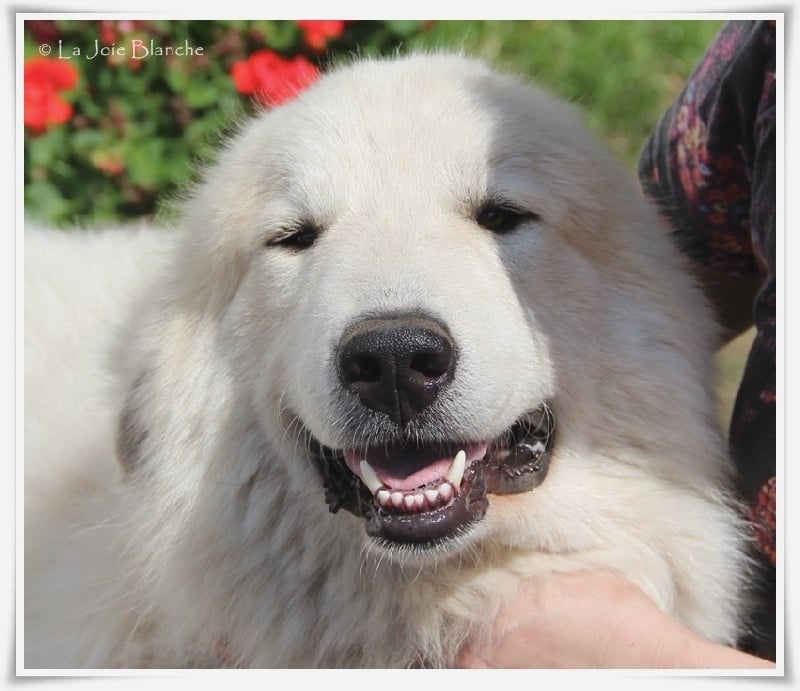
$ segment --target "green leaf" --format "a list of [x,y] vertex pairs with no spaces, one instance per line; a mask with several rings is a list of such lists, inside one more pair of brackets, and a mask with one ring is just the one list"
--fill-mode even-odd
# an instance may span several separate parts
[[28,137],[25,143],[27,157],[29,165],[36,167],[50,167],[54,161],[65,156],[68,150],[66,129],[62,126],[58,126],[50,129],[41,135]]
[[125,157],[130,179],[135,185],[151,189],[155,187],[161,178],[159,169],[161,165],[164,152],[164,141],[157,139],[141,142],[126,148]]
[[71,136],[71,144],[74,151],[85,155],[94,149],[105,145],[112,139],[112,135],[104,130],[92,129],[80,129]]
[[172,65],[165,71],[164,76],[166,82],[175,93],[182,94],[186,92],[191,82],[190,75],[185,62],[182,61]]
[[29,183],[25,189],[25,213],[32,218],[46,220],[54,223],[58,223],[67,219],[70,211],[70,204],[58,188],[47,180],[40,180]]
[[197,79],[191,82],[186,90],[184,95],[186,103],[189,107],[197,109],[212,106],[217,102],[219,95],[219,89],[215,84]]
[[387,28],[395,34],[401,37],[405,37],[415,33],[421,29],[424,23],[422,20],[388,20],[386,23]]
[[256,27],[263,33],[265,42],[264,46],[279,52],[288,52],[291,48],[300,46],[301,38],[301,33],[295,21],[281,20],[268,21],[258,22]]

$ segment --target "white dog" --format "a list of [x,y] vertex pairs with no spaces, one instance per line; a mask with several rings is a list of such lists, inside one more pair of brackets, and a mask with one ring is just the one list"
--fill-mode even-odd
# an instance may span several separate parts
[[225,666],[450,666],[464,641],[479,641],[497,609],[512,598],[521,579],[588,567],[611,567],[639,585],[664,609],[704,636],[732,644],[740,631],[747,563],[743,526],[729,487],[731,468],[714,421],[712,315],[665,231],[631,179],[594,142],[571,109],[519,81],[462,57],[434,55],[360,62],[333,70],[303,95],[242,127],[187,201],[179,231],[28,232],[25,250],[25,663],[28,668]]

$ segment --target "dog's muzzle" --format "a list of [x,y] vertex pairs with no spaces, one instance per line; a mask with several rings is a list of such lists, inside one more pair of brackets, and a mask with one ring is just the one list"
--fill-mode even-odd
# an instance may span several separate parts
[[420,316],[368,317],[347,329],[340,342],[336,358],[341,384],[357,398],[363,408],[390,419],[399,433],[389,441],[350,448],[331,449],[310,438],[309,445],[326,490],[326,500],[332,512],[344,509],[365,518],[368,535],[392,543],[434,546],[461,535],[469,525],[483,518],[489,505],[488,495],[529,491],[541,483],[547,474],[554,438],[554,417],[547,403],[521,417],[499,437],[486,440],[456,440],[426,443],[411,440],[419,436],[401,432],[419,418],[453,379],[458,357],[457,348],[446,327],[434,319]]
[[[325,498],[332,513],[344,509],[367,520],[367,534],[398,544],[436,545],[458,536],[471,524],[483,518],[488,507],[488,495],[517,493],[532,490],[546,478],[554,441],[555,423],[550,407],[544,404],[521,419],[504,433],[490,442],[472,443],[449,442],[445,444],[417,445],[392,445],[356,450],[352,449],[332,450],[311,439],[309,445],[325,489]],[[394,469],[398,466],[413,470],[406,476]]]

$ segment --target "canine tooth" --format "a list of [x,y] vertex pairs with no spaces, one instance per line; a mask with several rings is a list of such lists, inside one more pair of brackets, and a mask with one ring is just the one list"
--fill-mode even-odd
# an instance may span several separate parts
[[446,502],[450,500],[453,496],[454,491],[452,485],[446,482],[438,487],[438,493],[442,500]]
[[376,493],[376,497],[380,505],[385,506],[389,504],[390,502],[391,493],[385,489],[381,489]]
[[360,464],[361,477],[368,489],[374,494],[384,486],[373,469],[366,460],[362,460]]
[[460,450],[456,455],[447,474],[446,479],[452,484],[454,488],[458,488],[461,483],[466,465],[466,454],[464,450]]
[[396,491],[391,493],[390,498],[392,505],[396,508],[400,508],[403,504],[403,493]]
[[438,502],[440,494],[436,489],[428,489],[424,491],[424,495],[428,502],[429,506],[435,506]]

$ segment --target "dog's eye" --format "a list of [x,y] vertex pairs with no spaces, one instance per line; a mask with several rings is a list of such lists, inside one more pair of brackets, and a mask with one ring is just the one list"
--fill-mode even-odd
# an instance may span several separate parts
[[532,212],[523,211],[512,206],[494,203],[488,203],[481,207],[476,215],[476,222],[483,227],[495,233],[503,234],[514,230],[521,224],[526,221],[534,221],[539,220],[539,216]]
[[267,242],[267,246],[278,246],[296,249],[306,249],[312,246],[316,240],[320,232],[319,228],[313,224],[309,223],[305,223],[295,228],[291,229],[277,237],[272,239]]

